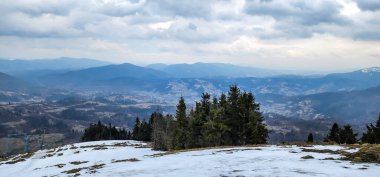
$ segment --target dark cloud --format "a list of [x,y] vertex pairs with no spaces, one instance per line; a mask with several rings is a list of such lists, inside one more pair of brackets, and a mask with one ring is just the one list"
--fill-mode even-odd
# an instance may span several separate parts
[[380,0],[356,0],[356,2],[359,8],[366,11],[376,11],[380,10]]

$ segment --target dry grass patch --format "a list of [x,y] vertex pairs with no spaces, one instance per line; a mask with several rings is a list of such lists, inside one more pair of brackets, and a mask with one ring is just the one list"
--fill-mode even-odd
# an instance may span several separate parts
[[77,173],[86,168],[76,168],[74,169],[68,170],[61,173],[71,174],[76,173]]
[[348,155],[344,158],[342,159],[344,160],[348,160],[359,163],[376,163],[380,164],[380,144],[370,145],[372,144],[365,144],[363,145],[362,145],[358,152],[355,152]]
[[24,161],[34,155],[34,152],[29,152],[31,153],[27,153],[19,155],[18,155],[10,159],[9,161],[5,162],[5,164],[13,164]]
[[83,170],[88,170],[88,173],[92,174],[98,172],[95,170],[103,168],[105,165],[103,162],[102,164],[98,164],[87,167],[77,168],[61,172],[63,173],[70,174],[76,173],[76,175],[81,175],[79,174],[78,173]]

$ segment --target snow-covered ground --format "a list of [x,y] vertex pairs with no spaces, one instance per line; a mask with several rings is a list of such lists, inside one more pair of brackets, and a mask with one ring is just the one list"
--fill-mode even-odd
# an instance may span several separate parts
[[[136,141],[100,141],[96,142],[77,143],[73,145],[69,145],[53,150],[45,150],[36,152],[34,155],[24,161],[13,164],[4,164],[7,162],[0,162],[0,176],[5,177],[59,176],[148,176],[161,176],[166,177],[193,176],[288,176],[292,177],[301,176],[348,176],[355,176],[379,177],[380,166],[375,164],[354,164],[348,161],[336,160],[321,160],[327,158],[340,158],[341,156],[336,154],[309,152],[302,151],[302,148],[324,150],[324,149],[337,150],[343,150],[349,152],[353,152],[357,150],[338,146],[316,146],[310,147],[280,146],[244,147],[212,149],[184,152],[172,154],[156,155],[165,152],[159,151],[153,151],[144,144]],[[313,156],[315,159],[301,159],[307,155]]]

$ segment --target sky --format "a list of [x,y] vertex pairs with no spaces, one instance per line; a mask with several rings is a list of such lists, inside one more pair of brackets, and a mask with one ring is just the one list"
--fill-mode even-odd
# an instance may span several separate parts
[[132,63],[142,65],[153,63],[169,63],[221,62],[247,66],[276,69],[314,70],[327,71],[380,66],[380,0],[229,0],[105,0],[0,0],[0,58],[15,59],[32,59],[65,57],[92,58],[115,63]]

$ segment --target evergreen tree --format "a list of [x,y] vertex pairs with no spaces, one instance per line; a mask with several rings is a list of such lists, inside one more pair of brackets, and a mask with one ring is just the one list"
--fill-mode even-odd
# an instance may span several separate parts
[[140,129],[141,123],[139,118],[137,116],[135,123],[132,134],[133,139],[136,140],[140,140],[141,136],[140,138],[140,131],[141,133]]
[[310,143],[314,143],[314,140],[312,132],[311,134],[310,132],[307,138],[307,141],[305,142]]
[[153,144],[152,142],[153,149],[158,150],[168,150],[167,143],[166,124],[166,122],[162,114],[158,112],[154,112],[151,116],[151,122],[153,129],[152,138],[153,136]]
[[186,106],[185,101],[183,97],[181,97],[177,106],[176,115],[176,123],[174,128],[173,137],[173,141],[174,149],[184,149],[188,147],[188,121],[186,115]]
[[239,113],[240,113],[239,108],[239,103],[240,89],[236,86],[238,85],[231,85],[228,93],[227,102],[226,114],[225,125],[229,128],[227,132],[226,142],[229,143],[226,145],[238,145],[242,144],[241,141],[241,127],[243,123],[242,122]]
[[325,142],[329,142],[328,141],[339,143],[337,144],[341,143],[340,140],[339,136],[340,130],[339,125],[336,123],[334,123],[331,128],[328,134],[324,140]]
[[358,135],[354,133],[350,125],[348,124],[344,126],[340,131],[340,143],[347,144],[353,144],[357,142],[356,136]]
[[366,126],[367,128],[367,132],[363,133],[363,135],[361,139],[363,143],[378,144],[380,143],[380,115],[379,113],[378,119],[375,125],[371,124]]
[[243,133],[245,133],[244,139],[243,139],[245,144],[265,144],[267,140],[268,135],[268,131],[266,127],[263,122],[264,120],[262,114],[260,110],[259,104],[255,103],[255,99],[252,93],[243,93],[242,95],[244,102],[243,120],[245,125],[246,125],[246,129],[244,129]]
[[202,98],[200,103],[196,103],[196,110],[192,118],[191,116],[190,125],[190,138],[191,140],[189,146],[193,148],[207,146],[208,142],[204,138],[208,132],[204,131],[204,124],[208,121],[210,120],[211,108],[210,96],[208,93],[204,93],[203,95],[202,93]]

